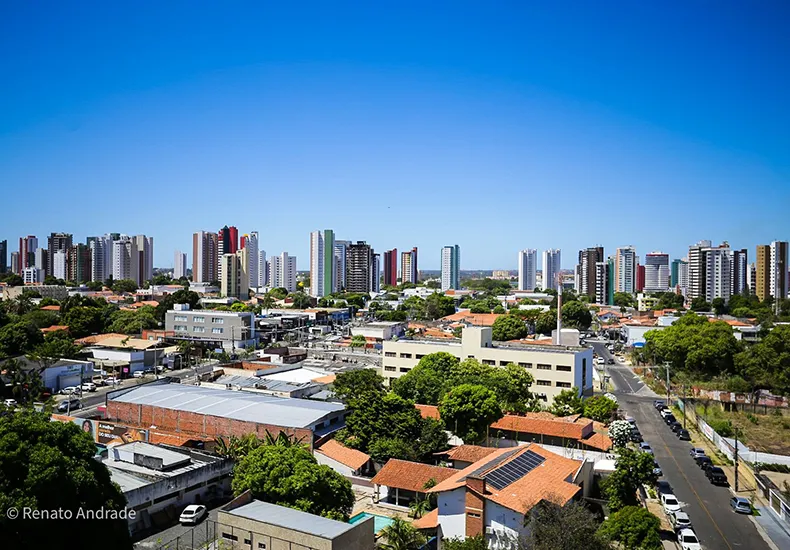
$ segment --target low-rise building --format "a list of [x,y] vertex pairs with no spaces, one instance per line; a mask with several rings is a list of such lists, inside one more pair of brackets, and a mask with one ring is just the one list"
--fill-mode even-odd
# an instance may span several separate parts
[[333,439],[329,439],[316,448],[314,455],[319,464],[324,464],[329,466],[338,473],[347,477],[356,476],[365,476],[374,474],[374,466],[370,456],[356,449],[352,449]]
[[454,475],[457,471],[451,468],[395,459],[390,459],[371,480],[374,487],[373,502],[402,507],[407,507],[416,499],[425,497],[431,485],[445,480]]
[[584,395],[592,395],[593,385],[592,369],[593,359],[593,349],[577,346],[535,345],[496,342],[492,342],[492,329],[488,327],[465,327],[460,341],[420,340],[383,341],[381,374],[388,383],[408,372],[426,355],[439,352],[449,353],[462,361],[468,358],[473,358],[486,365],[503,367],[512,363],[527,369],[536,380],[531,391],[546,401],[551,401],[553,397],[565,389],[576,387]]
[[248,490],[226,505],[219,509],[216,530],[217,538],[222,541],[222,548],[250,550],[254,549],[365,550],[372,550],[375,546],[374,518],[370,517],[354,524],[333,520],[294,509],[254,499]]
[[68,287],[60,285],[31,284],[20,286],[3,286],[2,289],[3,300],[12,300],[17,298],[22,295],[24,291],[35,292],[39,294],[42,298],[51,298],[60,301],[65,300],[69,295]]
[[159,341],[134,338],[127,336],[112,336],[95,341],[88,349],[97,363],[111,362],[115,364],[121,364],[120,373],[122,377],[127,377],[136,372],[151,368],[160,363],[163,357],[175,349],[169,349]]
[[[90,361],[62,359],[57,360],[50,364],[46,362],[33,361],[24,356],[20,356],[15,359],[24,371],[31,372],[38,372],[41,378],[43,386],[53,393],[59,392],[62,388],[79,386],[84,381],[90,381],[94,374],[94,363]],[[11,383],[11,380],[2,380],[6,383]],[[2,370],[2,364],[0,364],[0,370]],[[0,378],[5,378],[4,374]]]
[[352,336],[363,336],[368,339],[372,339],[379,342],[387,340],[391,340],[395,337],[402,337],[405,333],[406,327],[408,323],[404,322],[388,321],[376,321],[378,322],[368,323],[352,327],[351,332]]
[[237,348],[244,348],[253,346],[257,343],[255,319],[254,314],[250,312],[233,312],[206,310],[190,310],[188,304],[176,304],[174,309],[166,312],[165,325],[165,330],[174,334],[172,340],[181,341],[185,340],[201,342],[231,351]]

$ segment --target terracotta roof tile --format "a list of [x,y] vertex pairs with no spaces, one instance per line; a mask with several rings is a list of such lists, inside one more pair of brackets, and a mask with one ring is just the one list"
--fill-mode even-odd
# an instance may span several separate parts
[[512,431],[523,433],[532,433],[580,440],[592,433],[593,429],[592,421],[575,415],[564,417],[556,417],[550,413],[544,412],[537,413],[526,413],[522,415],[506,415],[491,425],[492,429]]
[[333,439],[329,439],[316,451],[354,470],[358,470],[370,460],[370,456],[362,452],[345,446]]
[[82,338],[75,341],[75,343],[82,345],[88,345],[97,343],[108,338],[126,338],[127,335],[119,333],[108,333],[102,334],[94,335]]
[[326,384],[330,384],[334,382],[336,379],[336,375],[332,374],[324,376],[323,376],[313,379],[313,382],[318,383]]
[[432,479],[439,484],[457,473],[455,469],[395,459],[390,459],[371,480],[373,484],[425,493],[425,484]]
[[425,418],[433,418],[438,420],[440,417],[438,406],[431,405],[415,404],[415,407],[419,410],[422,417]]
[[467,310],[464,310],[445,317],[439,320],[446,322],[462,321],[475,326],[492,326],[496,319],[504,314],[495,314],[491,313],[487,314],[474,314]]
[[40,330],[41,332],[46,334],[47,333],[59,331],[68,331],[69,327],[66,325],[52,325],[52,326],[45,328],[41,328]]
[[495,451],[495,448],[464,444],[451,449],[445,453],[449,459],[466,462],[476,462],[484,458]]
[[418,530],[425,529],[435,529],[438,525],[438,508],[436,508],[429,512],[420,518],[416,520],[412,521],[412,526]]
[[603,433],[595,433],[588,438],[580,440],[582,443],[590,447],[597,449],[601,451],[609,451],[613,447],[613,443],[609,436]]
[[48,311],[60,311],[60,306],[58,305],[48,305],[40,308],[41,310]]

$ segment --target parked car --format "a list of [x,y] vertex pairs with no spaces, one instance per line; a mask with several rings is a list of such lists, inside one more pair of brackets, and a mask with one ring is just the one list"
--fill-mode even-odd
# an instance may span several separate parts
[[156,371],[151,367],[147,367],[149,368],[146,368],[142,371],[144,375],[153,374],[155,374]]
[[688,529],[692,527],[691,521],[687,513],[681,510],[673,513],[669,515],[669,520],[676,532],[683,529]]
[[749,500],[743,497],[734,496],[730,500],[730,504],[734,511],[738,513],[752,514],[752,508],[751,504]]
[[636,420],[632,417],[626,417],[625,420],[631,424],[632,428],[635,428],[636,426]]
[[689,453],[692,458],[696,460],[696,458],[703,456],[706,456],[706,453],[704,449],[694,447],[690,449]]
[[613,358],[609,358],[607,361],[607,364],[610,365],[614,365],[615,363],[614,359]]
[[677,433],[679,430],[683,429],[681,423],[677,421],[675,421],[668,424],[669,427],[673,433]]
[[662,407],[664,408],[659,409],[660,415],[664,418],[669,415],[672,415],[672,412],[666,407]]
[[720,467],[712,466],[706,469],[706,476],[712,484],[717,485],[728,486],[729,484],[726,475]]
[[595,364],[599,365],[603,365],[604,363],[604,359],[601,357],[597,357],[595,360]]
[[657,461],[655,459],[654,461],[654,467],[653,472],[656,476],[660,476],[659,477],[663,475],[663,473]]
[[92,382],[86,382],[81,385],[81,390],[84,392],[93,392],[97,391],[97,385]]
[[9,399],[11,398],[3,400],[3,404],[4,406],[9,408],[13,408],[17,406],[18,404],[16,400],[14,399]]
[[70,387],[65,387],[60,390],[61,395],[69,395],[76,394],[80,393],[80,388],[79,388],[75,386],[68,386]]
[[59,404],[57,408],[59,412],[65,412],[80,409],[82,406],[80,401],[74,398],[70,398],[63,401]]
[[679,440],[686,441],[691,441],[690,433],[685,429],[680,428],[676,433]]
[[703,470],[705,470],[709,467],[713,465],[712,461],[709,456],[701,455],[703,456],[698,456],[694,459],[699,467]]
[[110,385],[111,386],[120,384],[122,382],[116,377],[114,377],[110,376],[112,377],[107,377],[104,381],[106,385]]
[[702,548],[696,535],[692,529],[683,529],[678,532],[677,539],[678,537],[678,543],[682,550],[700,550]]
[[136,371],[133,373],[133,377],[136,378],[143,378],[144,376],[144,372],[142,371]]
[[640,450],[644,452],[648,453],[652,455],[653,451],[649,444],[647,442],[643,442],[639,444],[639,446]]
[[654,400],[653,405],[657,410],[661,410],[665,408],[665,401],[663,400]]
[[681,510],[680,504],[676,497],[671,493],[662,493],[660,499],[665,512],[668,514],[672,514],[673,513]]
[[189,505],[184,509],[179,518],[179,522],[182,524],[197,524],[206,514],[206,507],[202,505]]
[[639,431],[632,431],[630,438],[631,441],[636,443],[640,443],[644,441],[643,437]]

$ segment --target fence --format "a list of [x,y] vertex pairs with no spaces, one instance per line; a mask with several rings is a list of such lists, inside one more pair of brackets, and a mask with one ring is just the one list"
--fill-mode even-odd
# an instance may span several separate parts
[[183,535],[164,543],[158,543],[154,550],[232,550],[246,548],[253,548],[252,541],[266,541],[267,545],[255,547],[276,548],[286,550],[318,550],[299,543],[266,534],[260,533],[218,522],[214,520],[206,519],[203,523],[199,524]]

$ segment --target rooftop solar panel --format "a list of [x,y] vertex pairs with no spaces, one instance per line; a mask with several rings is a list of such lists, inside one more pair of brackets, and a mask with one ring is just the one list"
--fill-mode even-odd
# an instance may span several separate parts
[[544,457],[530,450],[528,450],[511,461],[485,475],[486,483],[498,490],[501,490],[522,478],[528,473],[545,461]]

